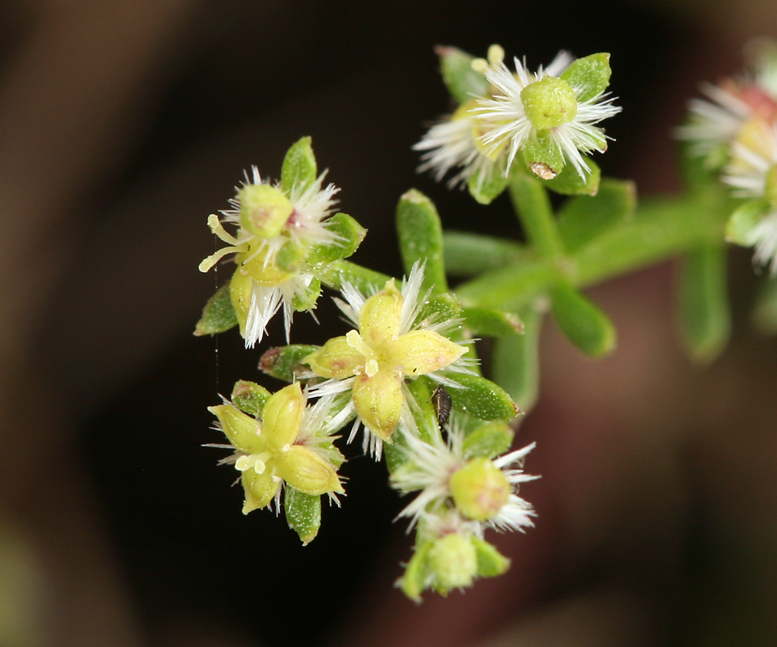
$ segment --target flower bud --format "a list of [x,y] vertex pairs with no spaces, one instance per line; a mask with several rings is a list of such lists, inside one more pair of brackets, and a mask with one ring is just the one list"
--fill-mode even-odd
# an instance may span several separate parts
[[557,127],[570,122],[576,117],[578,109],[577,100],[574,91],[566,81],[555,77],[547,76],[541,80],[526,86],[521,92],[521,97],[526,115],[536,129],[543,130]]
[[510,484],[503,472],[489,460],[485,458],[475,458],[454,473],[450,478],[450,488],[452,497],[459,511],[468,518],[478,521],[485,521],[495,516],[508,501],[511,490]]
[[293,211],[292,201],[279,189],[265,184],[249,184],[242,187],[238,192],[237,196],[240,206],[239,210],[241,226],[253,235],[263,238],[271,238],[279,234]]
[[444,593],[451,589],[470,586],[478,570],[478,563],[476,551],[469,537],[465,537],[456,533],[451,533],[435,541],[428,554],[428,565],[434,575],[436,586]]

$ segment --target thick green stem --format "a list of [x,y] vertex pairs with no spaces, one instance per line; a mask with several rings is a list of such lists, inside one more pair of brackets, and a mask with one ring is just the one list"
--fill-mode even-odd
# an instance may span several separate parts
[[511,178],[509,184],[509,192],[517,214],[522,225],[528,242],[536,253],[541,257],[554,258],[560,257],[564,251],[547,191],[541,181],[524,173],[520,173]]

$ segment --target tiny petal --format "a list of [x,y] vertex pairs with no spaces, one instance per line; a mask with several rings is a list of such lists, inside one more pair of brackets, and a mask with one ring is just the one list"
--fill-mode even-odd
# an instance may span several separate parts
[[274,498],[280,486],[280,481],[274,478],[271,470],[266,470],[260,474],[253,470],[243,471],[241,481],[244,489],[245,499],[242,514],[247,514],[253,510],[266,507]]
[[391,346],[390,353],[391,361],[404,375],[412,377],[423,375],[443,368],[453,363],[466,352],[466,348],[449,340],[438,333],[431,331],[415,330],[400,336]]
[[265,449],[265,442],[261,435],[261,425],[258,420],[240,411],[234,406],[230,404],[225,404],[207,408],[218,419],[222,429],[232,445],[241,452],[247,454],[259,453]]
[[306,494],[313,495],[320,495],[331,492],[344,492],[334,467],[331,463],[301,445],[293,445],[287,450],[278,455],[276,462],[276,470],[278,475],[292,487]]
[[392,434],[396,428],[400,418],[404,397],[402,391],[402,377],[395,371],[383,370],[372,376],[360,375],[355,378],[353,386],[353,400],[357,413],[365,426],[382,440],[389,442]]
[[400,291],[395,287],[392,279],[386,283],[385,288],[365,301],[360,313],[359,322],[360,333],[368,345],[377,350],[381,350],[387,343],[400,334],[403,297]]
[[341,336],[329,340],[322,347],[306,357],[304,361],[308,364],[313,372],[322,377],[333,379],[343,379],[353,376],[358,368],[363,366],[365,362],[365,357],[351,346],[345,336]]
[[282,389],[269,398],[263,409],[263,417],[265,440],[270,448],[274,451],[278,451],[286,445],[293,443],[296,439],[299,432],[305,408],[306,399],[301,390],[300,384],[297,382]]

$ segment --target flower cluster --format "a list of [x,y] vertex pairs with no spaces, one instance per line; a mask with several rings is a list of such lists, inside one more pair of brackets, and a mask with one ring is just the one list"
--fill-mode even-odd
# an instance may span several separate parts
[[706,168],[714,173],[722,169],[721,181],[733,188],[732,195],[748,200],[732,214],[727,227],[727,238],[732,242],[755,249],[754,262],[761,266],[768,266],[772,278],[777,274],[777,154],[777,44],[761,41],[752,45],[751,52],[752,58],[748,72],[741,77],[724,79],[717,85],[706,84],[701,88],[708,99],[693,99],[690,104],[690,117],[688,123],[677,130],[677,136],[689,143],[689,154],[700,159]]
[[439,48],[444,75],[453,96],[460,104],[456,110],[431,128],[413,148],[423,153],[419,171],[431,171],[439,181],[449,172],[454,172],[448,184],[452,187],[467,184],[473,196],[480,202],[488,203],[505,188],[506,180],[511,172],[525,169],[544,180],[554,180],[568,164],[573,167],[572,183],[584,186],[590,184],[595,166],[585,155],[606,150],[608,138],[598,123],[620,112],[606,91],[610,77],[609,54],[597,54],[576,60],[566,52],[560,52],[548,67],[530,73],[524,60],[514,59],[514,72],[504,62],[504,50],[495,44],[489,50],[487,60],[473,58],[453,48]]

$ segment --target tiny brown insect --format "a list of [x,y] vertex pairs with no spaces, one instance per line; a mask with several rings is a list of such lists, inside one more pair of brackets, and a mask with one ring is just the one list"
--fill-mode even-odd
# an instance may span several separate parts
[[449,419],[452,406],[452,402],[450,394],[447,391],[443,385],[438,385],[434,390],[431,396],[431,401],[434,407],[439,426],[442,428],[446,426]]

